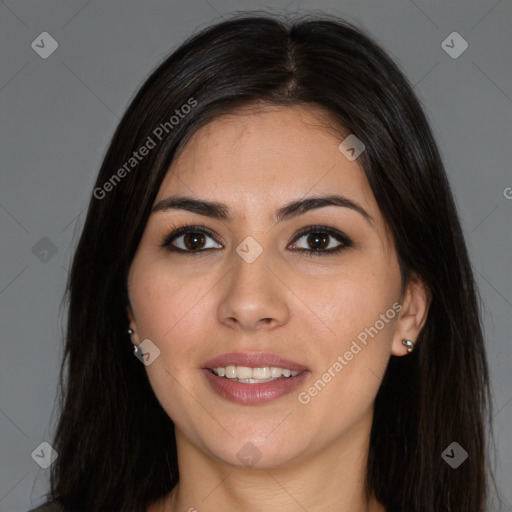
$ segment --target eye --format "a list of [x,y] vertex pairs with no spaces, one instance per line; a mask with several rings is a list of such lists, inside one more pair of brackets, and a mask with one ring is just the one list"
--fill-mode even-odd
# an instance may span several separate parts
[[222,248],[222,246],[218,247],[206,245],[207,238],[214,238],[213,232],[204,226],[195,225],[197,226],[182,226],[166,236],[161,245],[163,247],[167,247],[169,251],[188,253],[198,253],[209,249]]
[[[322,256],[340,252],[346,248],[353,246],[353,242],[348,236],[341,232],[332,228],[325,226],[310,226],[302,231],[296,236],[292,245],[296,251],[304,252],[310,256]],[[306,247],[297,247],[296,241],[305,238]],[[337,245],[333,238],[339,243]]]
[[[309,226],[296,235],[292,244],[288,246],[292,248],[293,251],[305,253],[309,256],[322,256],[337,253],[345,249],[353,246],[352,240],[345,234],[335,229],[325,226]],[[205,226],[199,225],[187,225],[175,228],[170,234],[166,235],[160,245],[170,251],[191,255],[214,249],[221,249],[222,245],[215,241],[215,236],[213,232]],[[307,247],[298,247],[296,242],[304,238]],[[208,245],[208,238],[213,239],[214,244]]]

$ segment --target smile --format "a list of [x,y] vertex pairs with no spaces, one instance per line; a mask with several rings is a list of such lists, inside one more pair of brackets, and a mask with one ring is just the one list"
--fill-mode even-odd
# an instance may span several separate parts
[[210,388],[221,398],[237,404],[252,405],[263,404],[283,397],[293,392],[311,373],[308,367],[276,354],[248,352],[236,352],[220,355],[205,362],[200,369]]
[[285,378],[294,377],[300,373],[299,371],[293,371],[289,369],[271,366],[273,367],[266,366],[254,368],[243,366],[228,366],[213,368],[212,372],[216,375],[240,382],[252,384],[270,382],[280,378]]

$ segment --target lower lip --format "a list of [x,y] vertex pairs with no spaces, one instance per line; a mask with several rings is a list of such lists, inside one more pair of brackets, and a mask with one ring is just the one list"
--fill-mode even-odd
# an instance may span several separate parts
[[251,384],[238,382],[224,377],[220,377],[216,375],[208,369],[202,369],[203,373],[213,389],[217,394],[226,399],[239,404],[254,405],[266,403],[284,396],[294,391],[306,378],[310,373],[307,371],[303,371],[294,377],[280,378],[269,382],[258,384]]

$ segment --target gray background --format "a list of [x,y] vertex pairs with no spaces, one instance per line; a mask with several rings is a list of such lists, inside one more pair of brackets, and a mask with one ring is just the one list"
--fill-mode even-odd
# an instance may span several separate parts
[[[30,456],[42,441],[51,441],[54,402],[65,318],[59,309],[69,265],[84,218],[83,213],[109,140],[130,99],[152,69],[187,36],[236,10],[265,10],[269,12],[321,11],[344,17],[369,31],[399,63],[414,85],[431,121],[456,198],[484,304],[488,354],[492,373],[498,483],[504,500],[503,510],[512,510],[512,404],[510,331],[512,310],[512,287],[510,267],[512,199],[507,199],[506,187],[512,187],[511,152],[512,80],[512,5],[510,0],[491,1],[347,0],[264,2],[224,0],[156,1],[24,1],[0,0],[1,67],[0,84],[0,116],[2,120],[0,214],[2,229],[2,264],[0,277],[1,321],[0,396],[0,512],[25,511],[41,502],[47,487],[49,470],[41,469]],[[58,48],[47,60],[40,57],[30,45],[45,30],[58,42]],[[467,50],[455,60],[440,45],[455,30],[470,44]]]

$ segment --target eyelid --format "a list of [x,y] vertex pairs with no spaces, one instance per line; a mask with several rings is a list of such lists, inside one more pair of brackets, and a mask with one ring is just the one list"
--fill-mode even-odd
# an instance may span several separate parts
[[[179,225],[171,226],[168,231],[159,245],[162,247],[166,247],[170,245],[173,240],[178,237],[189,232],[194,232],[195,229],[198,232],[203,233],[209,236],[214,239],[218,243],[216,239],[219,236],[210,229],[204,225],[200,224],[185,224]],[[180,248],[175,250],[180,251]]]
[[352,247],[353,243],[352,239],[343,232],[336,228],[331,227],[326,225],[308,225],[297,232],[293,235],[292,242],[294,242],[298,239],[307,234],[318,232],[327,234],[337,239],[346,247]]

